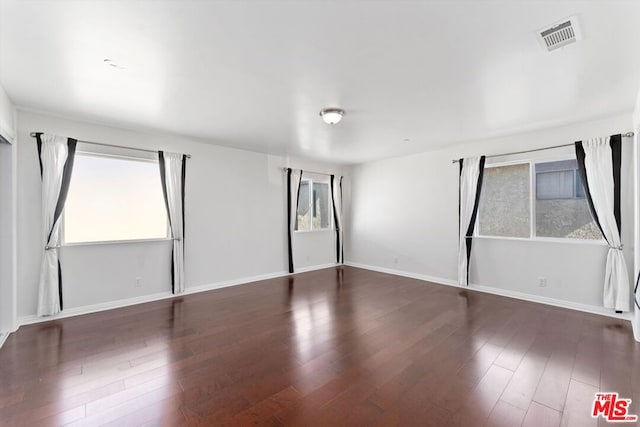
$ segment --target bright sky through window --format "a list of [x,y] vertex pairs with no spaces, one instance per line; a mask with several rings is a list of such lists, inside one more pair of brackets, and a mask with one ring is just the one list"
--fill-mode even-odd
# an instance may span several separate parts
[[130,240],[164,238],[168,237],[167,218],[158,165],[157,161],[140,160],[78,153],[75,159],[72,178],[64,213],[64,243],[70,243]]

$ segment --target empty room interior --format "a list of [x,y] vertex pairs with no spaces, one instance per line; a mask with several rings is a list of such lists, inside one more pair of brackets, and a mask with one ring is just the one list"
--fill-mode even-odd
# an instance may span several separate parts
[[551,1],[523,0],[376,1],[352,0],[251,1],[247,0],[0,0],[0,426],[575,426],[640,425],[640,234],[640,0]]

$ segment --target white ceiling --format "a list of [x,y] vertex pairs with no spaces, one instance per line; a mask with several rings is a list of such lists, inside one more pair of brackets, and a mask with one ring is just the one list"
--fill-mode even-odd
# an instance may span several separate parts
[[[249,150],[346,163],[354,163],[437,148],[447,144],[631,112],[640,85],[640,1],[149,1],[40,1],[0,0],[0,83],[18,106],[117,125],[173,133]],[[583,41],[547,54],[536,41],[534,31],[572,15],[579,15],[584,37]],[[324,125],[318,114],[321,107],[340,106],[348,113],[338,126]],[[117,70],[102,63],[108,57],[125,68]]]

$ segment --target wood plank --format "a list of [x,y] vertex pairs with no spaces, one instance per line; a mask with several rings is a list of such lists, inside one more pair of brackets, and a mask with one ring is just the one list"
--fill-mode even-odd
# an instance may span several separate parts
[[575,380],[571,380],[564,410],[562,417],[562,425],[569,427],[588,427],[590,426],[597,427],[598,421],[591,416],[595,394],[600,390],[592,385],[579,382]]
[[566,342],[557,346],[551,356],[548,360],[541,378],[533,398],[537,402],[558,411],[562,411],[565,403],[569,386],[575,356],[576,346],[572,343]]
[[528,410],[522,425],[522,427],[555,427],[560,426],[562,414],[558,411],[540,404],[536,402],[532,402]]
[[524,357],[519,366],[515,372],[501,397],[501,400],[514,406],[524,410],[528,409],[530,405],[548,361],[547,357],[531,354]]
[[490,415],[486,423],[487,427],[507,427],[520,426],[522,423],[526,414],[526,410],[513,406],[503,401],[498,401]]
[[470,392],[460,396],[460,401],[464,406],[454,415],[454,420],[461,425],[472,425],[487,422],[490,415],[499,401],[500,397],[503,393],[514,372],[496,365],[493,365],[474,389]]

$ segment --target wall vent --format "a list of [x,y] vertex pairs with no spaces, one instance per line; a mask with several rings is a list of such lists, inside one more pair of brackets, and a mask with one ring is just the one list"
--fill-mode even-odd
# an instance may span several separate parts
[[576,42],[581,39],[581,33],[578,25],[578,21],[576,17],[572,17],[558,22],[549,27],[539,30],[538,34],[538,38],[543,47],[548,51],[552,51]]

